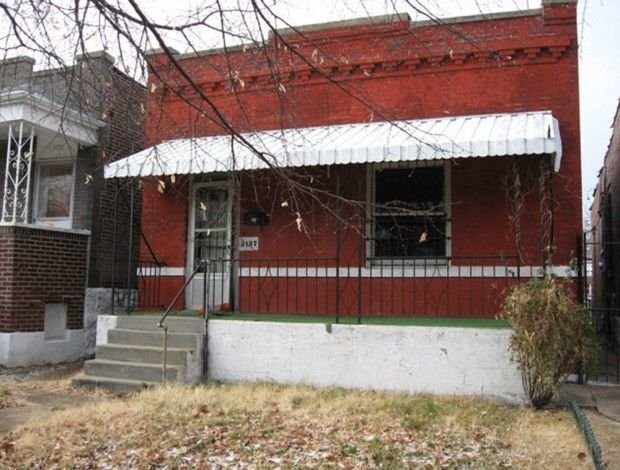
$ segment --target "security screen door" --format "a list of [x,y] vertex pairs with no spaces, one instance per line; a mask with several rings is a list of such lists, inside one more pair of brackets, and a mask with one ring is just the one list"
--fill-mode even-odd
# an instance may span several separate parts
[[[209,259],[206,285],[208,309],[219,310],[223,304],[228,304],[230,296],[231,248],[231,204],[228,183],[220,183],[203,184],[195,186],[193,192],[193,206],[190,218],[188,256],[188,267],[190,272],[204,259]],[[205,272],[202,267],[189,286],[187,297],[187,305],[189,309],[202,309],[204,301]]]

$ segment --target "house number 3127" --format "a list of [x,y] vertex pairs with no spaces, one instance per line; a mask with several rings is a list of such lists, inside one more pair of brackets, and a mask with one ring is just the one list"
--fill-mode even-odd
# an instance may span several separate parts
[[241,237],[240,240],[239,250],[242,251],[258,251],[259,249],[259,238],[257,237]]

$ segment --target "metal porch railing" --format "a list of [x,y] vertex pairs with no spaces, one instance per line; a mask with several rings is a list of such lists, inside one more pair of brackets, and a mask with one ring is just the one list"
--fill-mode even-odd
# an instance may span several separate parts
[[497,315],[506,290],[523,278],[541,275],[540,268],[533,266],[522,266],[516,257],[484,257],[405,258],[397,259],[368,259],[365,264],[341,266],[334,257],[269,259],[265,258],[241,259],[210,259],[205,284],[208,291],[206,304],[211,311],[234,311],[244,313],[294,314],[333,316],[338,320],[340,316],[351,316],[359,318],[383,316],[398,317],[429,316],[448,317],[493,318]]

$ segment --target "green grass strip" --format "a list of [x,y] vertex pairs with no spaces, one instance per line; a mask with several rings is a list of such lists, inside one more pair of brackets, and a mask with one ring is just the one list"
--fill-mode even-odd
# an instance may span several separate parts
[[[510,328],[507,320],[487,319],[455,318],[421,317],[362,317],[361,324],[366,325],[418,326],[451,327],[480,328]],[[291,314],[246,314],[232,313],[230,314],[210,314],[210,319],[235,320],[265,322],[333,324],[337,322],[334,316],[297,315]],[[338,319],[340,324],[358,324],[358,318],[354,316],[342,316]]]
[[[486,328],[510,328],[508,320],[496,319],[438,317],[401,317],[367,316],[361,318],[361,324],[366,325],[418,326],[441,327]],[[238,313],[209,313],[209,319],[234,320],[261,322],[302,323],[336,324],[336,316],[295,314],[260,314]],[[202,313],[192,310],[171,311],[170,316],[194,317],[200,317]],[[358,316],[341,316],[338,323],[347,325],[358,324]],[[135,311],[131,315],[146,315],[161,316],[162,311]]]
[[[361,325],[423,326],[430,326],[464,328],[511,328],[507,320],[491,318],[462,318],[440,317],[362,317]],[[209,318],[220,320],[232,320],[287,323],[313,323],[332,324],[336,323],[336,317],[332,315],[315,315],[264,313],[223,313],[217,312],[209,314]],[[179,310],[170,312],[171,317],[177,316],[199,318],[203,313],[195,310]],[[341,316],[338,323],[345,325],[358,325],[358,316]],[[146,315],[161,316],[161,311],[139,311],[131,312],[132,315]]]

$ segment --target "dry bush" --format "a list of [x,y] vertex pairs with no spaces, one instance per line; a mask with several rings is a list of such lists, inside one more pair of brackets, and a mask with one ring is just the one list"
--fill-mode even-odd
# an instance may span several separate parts
[[514,331],[510,346],[512,359],[520,369],[524,388],[532,407],[540,408],[548,404],[558,388],[565,374],[584,370],[592,367],[597,356],[597,342],[589,311],[574,301],[568,291],[569,287],[566,282],[549,277],[531,279],[512,288],[506,298],[503,307],[504,317],[509,320]]

